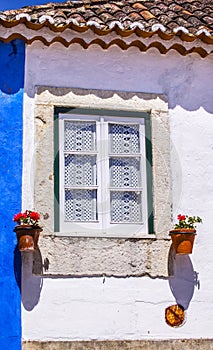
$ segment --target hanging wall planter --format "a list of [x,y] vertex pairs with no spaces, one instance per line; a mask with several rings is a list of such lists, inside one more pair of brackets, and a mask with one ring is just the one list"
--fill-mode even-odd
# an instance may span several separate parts
[[14,232],[16,232],[16,233],[18,244],[19,251],[24,252],[28,252],[36,250],[38,247],[38,242],[40,233],[43,229],[38,225],[38,221],[40,217],[40,215],[36,212],[28,210],[27,210],[23,213],[19,213],[14,215],[14,219],[13,220],[19,224],[14,228]]
[[171,237],[174,249],[176,254],[191,254],[193,249],[194,239],[195,239],[196,231],[195,229],[175,229],[169,231],[169,234]]
[[14,230],[16,233],[18,244],[19,251],[23,252],[33,251],[37,249],[38,247],[38,241],[40,233],[42,230],[42,228],[38,226],[26,225],[19,225],[15,227]]
[[193,250],[194,241],[196,234],[195,223],[201,223],[202,219],[199,217],[194,217],[196,216],[191,217],[186,215],[183,215],[179,214],[177,218],[179,221],[179,223],[175,225],[174,229],[170,230],[169,234],[171,237],[174,249],[176,254],[191,254]]

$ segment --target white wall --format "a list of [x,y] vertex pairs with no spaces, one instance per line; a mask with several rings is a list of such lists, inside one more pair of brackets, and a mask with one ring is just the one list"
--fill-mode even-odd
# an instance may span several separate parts
[[[26,64],[24,117],[25,125],[24,144],[28,151],[24,156],[23,207],[33,206],[33,185],[30,179],[31,160],[33,153],[33,124],[34,90],[35,85],[117,90],[167,94],[169,99],[171,138],[171,156],[173,187],[173,208],[174,216],[179,213],[202,216],[204,222],[198,229],[193,255],[176,257],[175,277],[171,280],[153,279],[148,277],[119,279],[113,278],[66,278],[42,279],[31,276],[30,256],[28,263],[23,265],[23,306],[22,310],[23,326],[23,338],[33,340],[66,340],[110,339],[189,338],[212,337],[213,317],[213,304],[212,259],[213,237],[211,233],[212,223],[213,191],[213,103],[212,56],[202,59],[196,54],[184,57],[173,51],[166,55],[161,55],[154,49],[142,54],[138,49],[132,48],[127,51],[123,51],[116,47],[111,47],[107,52],[95,45],[86,51],[76,44],[67,49],[60,44],[54,44],[48,48],[39,43],[35,43],[27,48]],[[165,308],[177,302],[182,303],[187,309],[187,320],[184,326],[176,329],[167,326],[164,319]]]

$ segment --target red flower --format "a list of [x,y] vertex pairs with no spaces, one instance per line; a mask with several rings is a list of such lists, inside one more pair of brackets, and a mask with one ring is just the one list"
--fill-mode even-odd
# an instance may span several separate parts
[[186,220],[186,216],[184,215],[179,214],[177,217],[177,218],[179,221],[183,221]]
[[19,214],[15,214],[13,220],[15,222],[19,222],[23,216],[23,214],[21,213],[17,213]]
[[30,217],[31,219],[36,221],[39,220],[40,216],[39,213],[35,212],[30,212]]
[[14,215],[13,221],[17,222],[18,224],[22,224],[37,225],[37,223],[40,218],[40,214],[37,212],[29,210],[24,211],[26,212],[20,213]]

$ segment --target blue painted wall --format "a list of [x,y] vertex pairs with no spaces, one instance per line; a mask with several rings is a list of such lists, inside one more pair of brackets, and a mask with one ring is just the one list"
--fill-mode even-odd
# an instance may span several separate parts
[[21,262],[20,255],[16,248],[16,238],[13,230],[14,224],[12,220],[14,214],[21,210],[22,173],[22,121],[23,99],[24,75],[25,51],[24,41],[19,40],[15,40],[7,44],[0,41],[0,350],[21,350],[21,311],[20,274]]

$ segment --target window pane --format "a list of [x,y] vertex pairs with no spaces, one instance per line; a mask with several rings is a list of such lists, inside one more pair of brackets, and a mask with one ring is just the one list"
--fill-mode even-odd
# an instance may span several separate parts
[[139,153],[140,149],[139,138],[139,125],[109,124],[110,149],[111,154],[112,153],[119,154],[125,153],[130,154]]
[[123,158],[111,158],[110,161],[110,178],[111,186],[114,187],[121,188],[130,187],[139,187],[141,186],[140,181],[140,160],[136,158],[130,158],[127,157]]
[[65,139],[64,144],[65,151],[79,151],[83,152],[88,151],[94,151],[96,148],[96,126],[95,122],[91,122],[69,121],[65,121],[64,126],[65,131],[64,129],[65,134],[64,139]]
[[68,221],[92,221],[97,220],[97,191],[95,190],[65,190],[65,220]]
[[129,222],[134,223],[141,222],[142,220],[142,215],[141,208],[142,210],[141,197],[141,193],[137,194],[136,192],[111,192],[111,221],[115,223],[116,222]]
[[85,156],[69,155],[65,155],[65,186],[87,186],[96,185],[97,182],[96,177],[96,157],[94,156]]

